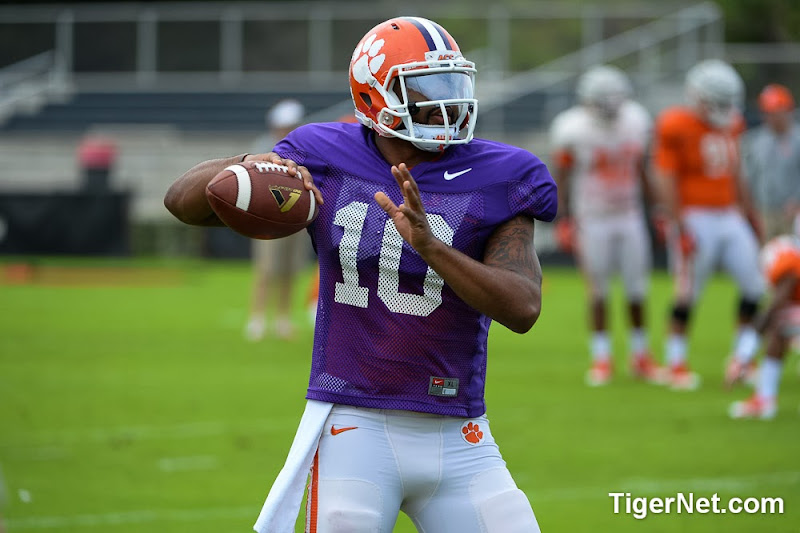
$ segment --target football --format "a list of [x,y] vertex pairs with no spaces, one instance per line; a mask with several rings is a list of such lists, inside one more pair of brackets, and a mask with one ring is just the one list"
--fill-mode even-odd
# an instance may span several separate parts
[[229,227],[238,233],[251,238],[266,240],[284,237],[297,232],[309,226],[318,215],[318,206],[313,193],[305,189],[301,177],[288,174],[288,167],[264,161],[249,161],[229,166],[213,178],[206,187],[206,195],[210,205],[219,218]]

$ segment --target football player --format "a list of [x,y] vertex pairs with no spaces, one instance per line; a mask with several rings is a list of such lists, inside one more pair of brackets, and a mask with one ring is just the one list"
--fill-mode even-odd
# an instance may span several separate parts
[[[296,272],[302,268],[305,257],[307,242],[302,234],[297,233],[279,240],[269,240],[251,239],[251,248],[253,271],[250,314],[244,330],[246,339],[253,341],[260,341],[267,332],[267,310],[272,311],[273,321],[270,325],[278,338],[289,340],[294,336],[294,327],[291,317],[291,305],[295,282]],[[255,152],[269,151],[276,143],[304,121],[305,107],[296,99],[283,99],[270,108],[265,116],[268,131],[255,140],[251,149]]]
[[662,204],[671,226],[668,244],[674,287],[674,298],[666,350],[670,385],[675,389],[691,390],[699,386],[699,376],[688,367],[686,333],[692,309],[708,277],[719,264],[736,280],[740,293],[738,308],[738,329],[733,349],[733,358],[742,361],[749,360],[757,349],[758,337],[752,324],[764,286],[758,263],[758,243],[754,229],[758,218],[739,172],[739,138],[744,128],[744,121],[738,109],[743,98],[743,83],[737,72],[727,63],[712,59],[699,62],[688,71],[685,83],[688,105],[668,108],[658,116],[655,132],[654,165],[660,186]]
[[422,532],[539,532],[529,500],[513,481],[491,433],[484,400],[488,329],[493,320],[520,334],[530,330],[541,311],[541,269],[533,244],[534,220],[552,221],[558,208],[556,186],[543,162],[526,150],[472,137],[479,109],[474,94],[475,65],[464,58],[452,36],[437,23],[415,16],[387,19],[369,31],[356,46],[349,66],[350,87],[358,123],[320,123],[301,126],[274,147],[274,152],[206,161],[192,168],[173,184],[165,199],[169,210],[186,223],[219,224],[202,191],[216,173],[241,160],[267,160],[290,166],[322,204],[317,218],[308,229],[320,264],[319,298],[306,409],[284,467],[273,485],[255,527],[258,532],[292,532],[309,471],[307,530],[321,532],[392,531],[399,512],[404,511]]
[[732,418],[754,418],[769,419],[775,416],[777,409],[777,396],[784,358],[792,338],[800,334],[800,241],[796,235],[786,235],[774,238],[766,244],[761,254],[761,261],[765,275],[772,289],[772,297],[769,305],[757,317],[755,323],[756,330],[763,336],[765,347],[765,356],[760,366],[754,394],[747,400],[735,402],[730,406],[729,413]]
[[558,185],[559,205],[556,234],[561,248],[567,251],[575,246],[578,260],[588,284],[591,335],[590,348],[592,364],[586,378],[588,384],[595,386],[607,383],[612,375],[611,343],[607,329],[607,297],[610,278],[619,271],[623,280],[631,329],[629,362],[632,374],[636,377],[655,382],[659,381],[660,370],[651,357],[645,326],[645,303],[651,263],[651,246],[642,203],[643,193],[650,194],[645,171],[645,155],[651,129],[651,120],[645,108],[631,99],[631,84],[624,72],[613,66],[602,65],[591,68],[579,78],[577,88],[579,104],[558,114],[551,125],[552,164],[554,176]]

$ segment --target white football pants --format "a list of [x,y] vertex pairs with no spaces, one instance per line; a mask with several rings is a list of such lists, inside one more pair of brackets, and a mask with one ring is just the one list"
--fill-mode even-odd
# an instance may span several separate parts
[[391,533],[400,510],[409,516],[421,533],[536,533],[540,531],[527,497],[516,486],[495,443],[485,416],[467,419],[402,411],[371,409],[335,405],[324,426],[312,467],[308,493],[306,532],[315,533]]

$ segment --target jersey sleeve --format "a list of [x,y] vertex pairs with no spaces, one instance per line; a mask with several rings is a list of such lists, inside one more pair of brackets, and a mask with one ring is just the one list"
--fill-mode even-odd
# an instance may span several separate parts
[[546,166],[543,162],[531,154],[517,174],[520,178],[509,180],[508,185],[508,205],[512,216],[522,215],[547,222],[551,221],[556,217],[558,204],[557,195],[557,187]]
[[656,169],[665,173],[675,173],[679,167],[681,145],[680,144],[680,137],[681,127],[679,115],[669,111],[665,111],[658,119],[655,128],[654,135],[653,162]]
[[320,189],[328,165],[327,162],[315,154],[320,151],[312,149],[314,145],[314,137],[318,135],[314,128],[314,124],[308,124],[295,129],[275,145],[273,151],[285,159],[290,159],[294,161],[299,165],[307,167],[313,179],[316,186]]

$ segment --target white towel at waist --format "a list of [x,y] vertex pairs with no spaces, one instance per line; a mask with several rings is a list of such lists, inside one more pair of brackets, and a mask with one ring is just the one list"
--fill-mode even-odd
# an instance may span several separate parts
[[285,463],[272,486],[253,529],[260,533],[293,533],[295,524],[299,511],[307,478],[324,426],[333,404],[312,400],[308,400],[296,434]]

